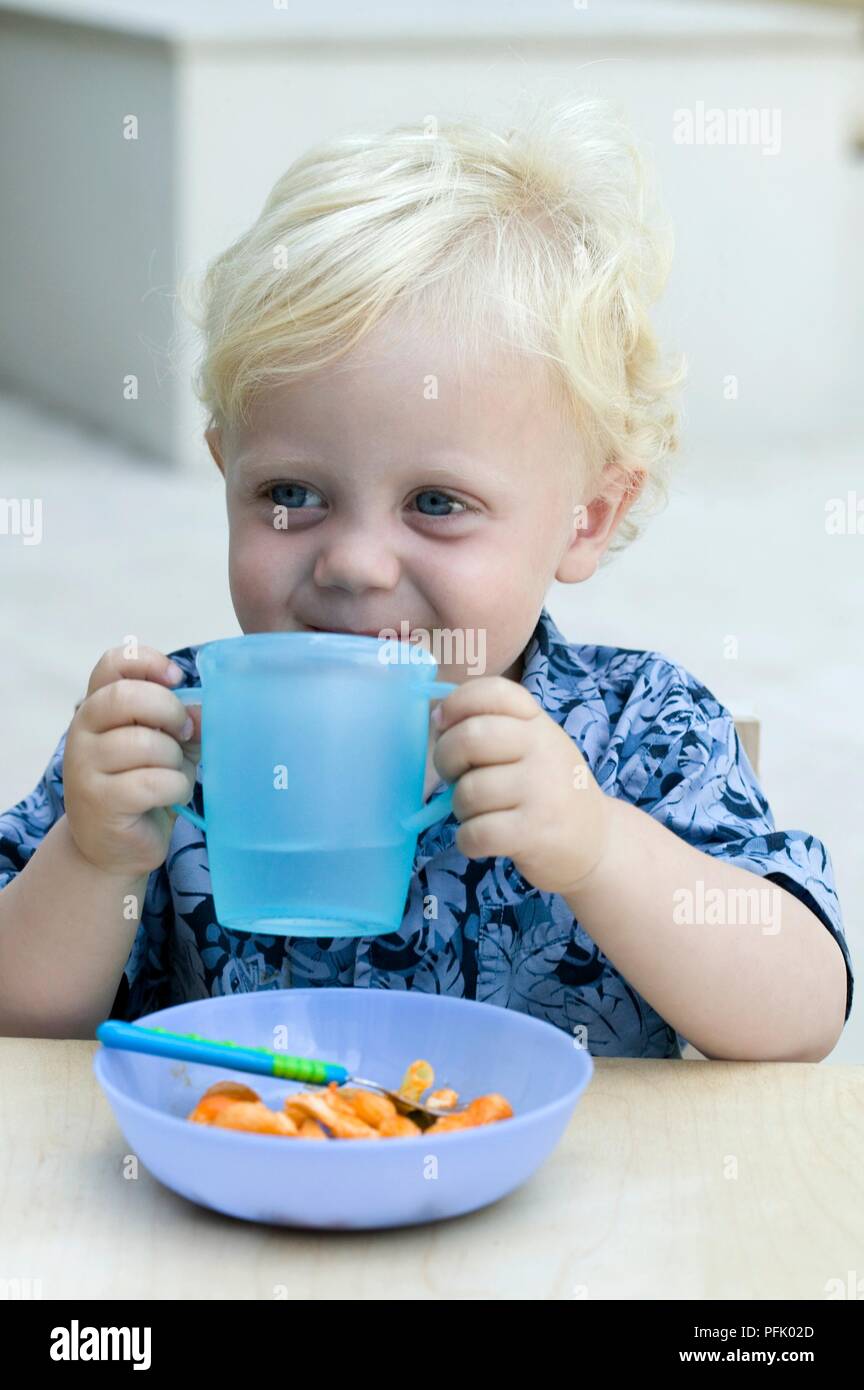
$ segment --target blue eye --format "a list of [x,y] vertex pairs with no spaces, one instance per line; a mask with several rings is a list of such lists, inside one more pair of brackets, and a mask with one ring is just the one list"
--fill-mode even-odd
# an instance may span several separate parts
[[460,513],[449,511],[442,511],[440,507],[454,506],[464,511],[469,510],[466,504],[444,492],[428,489],[417,494],[417,501],[422,497],[433,498],[433,510],[421,514],[431,516],[452,516]]
[[[277,505],[282,505],[289,509],[302,509],[303,503],[298,501],[297,494],[309,494],[320,497],[315,491],[301,484],[292,483],[286,484],[272,485],[269,490],[269,494]],[[276,493],[281,492],[294,495],[285,501],[276,497]],[[320,503],[311,505],[321,505]]]
[[[312,487],[294,482],[277,482],[265,484],[258,494],[287,510],[305,510],[325,506],[323,499]],[[437,489],[425,489],[416,495],[414,501],[418,503],[421,498],[429,499],[428,507],[418,507],[419,514],[432,518],[444,519],[477,511],[476,508],[445,492]]]

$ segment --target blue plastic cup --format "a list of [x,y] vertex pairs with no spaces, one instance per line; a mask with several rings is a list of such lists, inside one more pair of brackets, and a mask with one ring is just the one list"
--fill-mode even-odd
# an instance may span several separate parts
[[328,937],[367,936],[397,931],[403,919],[418,833],[452,811],[452,786],[423,804],[429,728],[429,702],[450,694],[457,686],[435,680],[438,664],[424,647],[389,639],[320,633],[258,633],[202,644],[196,656],[202,686],[174,690],[185,704],[202,704],[200,772],[204,797],[204,818],[185,805],[172,808],[205,832],[216,918],[227,929],[274,935]]

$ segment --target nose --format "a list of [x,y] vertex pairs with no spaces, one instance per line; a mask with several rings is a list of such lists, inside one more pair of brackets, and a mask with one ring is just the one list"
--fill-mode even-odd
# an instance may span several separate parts
[[358,529],[325,543],[317,557],[314,569],[314,580],[320,587],[342,589],[352,593],[359,593],[371,589],[393,590],[399,582],[400,566],[398,558],[388,546],[380,534],[373,535],[367,527],[364,531]]

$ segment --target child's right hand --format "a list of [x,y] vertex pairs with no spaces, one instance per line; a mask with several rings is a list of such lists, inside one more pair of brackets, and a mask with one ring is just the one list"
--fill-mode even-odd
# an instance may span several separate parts
[[[137,878],[164,863],[177,813],[170,809],[170,803],[186,804],[192,796],[200,750],[200,706],[186,707],[170,691],[169,657],[152,648],[140,646],[137,659],[125,656],[121,647],[106,651],[92,671],[86,695],[78,707],[67,734],[63,766],[64,797],[68,826],[79,850],[87,860],[111,875]],[[184,726],[191,717],[193,730],[184,738]]]

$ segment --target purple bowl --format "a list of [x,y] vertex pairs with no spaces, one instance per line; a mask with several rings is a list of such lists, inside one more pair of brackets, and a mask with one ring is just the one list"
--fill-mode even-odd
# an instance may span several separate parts
[[509,1099],[515,1117],[465,1131],[387,1140],[302,1140],[229,1131],[191,1123],[185,1118],[210,1084],[223,1077],[246,1082],[271,1106],[279,1107],[289,1092],[308,1088],[293,1082],[102,1047],[94,1055],[94,1071],[131,1149],[158,1180],[189,1200],[244,1220],[318,1229],[364,1229],[418,1224],[456,1216],[494,1202],[523,1183],[553,1151],[593,1073],[592,1056],[556,1027],[507,1008],[431,994],[377,989],[324,988],[273,990],[201,1000],[151,1013],[138,1023],[342,1063],[353,1073],[395,1089],[412,1060],[426,1058],[435,1070],[435,1087],[452,1085],[464,1100],[495,1091]]

